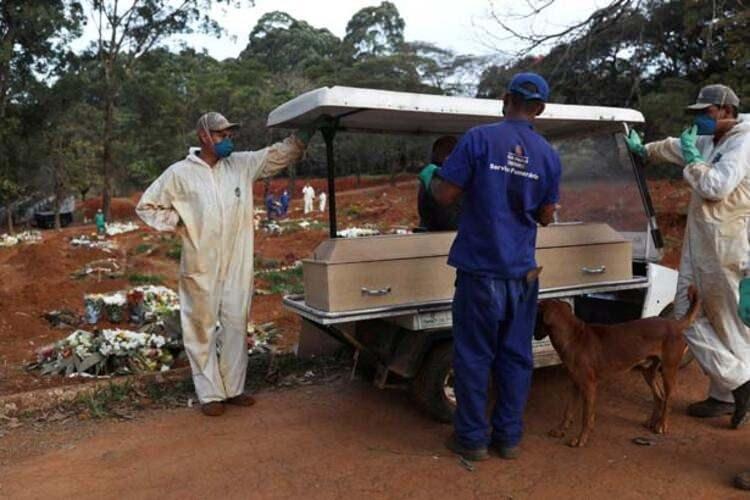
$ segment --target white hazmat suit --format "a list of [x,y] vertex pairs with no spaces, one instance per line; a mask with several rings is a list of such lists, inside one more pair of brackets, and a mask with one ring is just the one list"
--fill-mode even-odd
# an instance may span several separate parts
[[304,214],[307,214],[313,211],[313,205],[315,194],[314,188],[310,185],[306,185],[303,189],[304,210]]
[[300,159],[304,151],[305,144],[294,136],[259,151],[233,153],[211,167],[196,154],[199,150],[191,150],[185,159],[170,166],[144,193],[136,209],[137,214],[150,226],[160,231],[177,231],[182,237],[182,251],[179,280],[182,331],[185,348],[191,365],[196,392],[201,403],[221,401],[240,395],[244,391],[248,358],[246,341],[248,317],[252,294],[253,270],[253,180],[272,175]]
[[321,192],[319,195],[319,210],[320,212],[324,212],[326,208],[326,206],[327,196],[325,192]]
[[[750,122],[741,120],[715,145],[712,136],[699,136],[696,145],[705,161],[684,166],[683,175],[692,188],[679,272],[677,295],[675,299],[675,315],[680,318],[689,308],[687,289],[690,284],[695,284],[703,301],[703,313],[686,333],[686,338],[695,357],[710,379],[709,397],[731,403],[734,399],[731,391],[750,380],[750,331],[738,317],[739,283],[747,270],[750,253],[748,226],[750,218]],[[649,161],[665,161],[681,165],[685,165],[679,139],[670,138],[646,145]]]

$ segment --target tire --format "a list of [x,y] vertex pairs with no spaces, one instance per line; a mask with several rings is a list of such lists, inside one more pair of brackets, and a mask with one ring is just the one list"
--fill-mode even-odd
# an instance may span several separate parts
[[[681,362],[680,363],[679,368],[682,369],[689,365],[695,359],[694,356],[687,345],[686,345]],[[659,315],[660,318],[670,319],[674,319],[674,304],[672,303],[665,307]]]
[[453,371],[452,366],[452,342],[443,342],[434,347],[427,356],[411,384],[412,396],[419,407],[437,421],[443,423],[452,423],[455,408],[455,396],[452,390]]

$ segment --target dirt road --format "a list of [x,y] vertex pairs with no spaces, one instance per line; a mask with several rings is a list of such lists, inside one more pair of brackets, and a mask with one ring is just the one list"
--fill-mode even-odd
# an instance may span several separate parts
[[509,463],[496,458],[478,465],[473,473],[466,470],[441,445],[451,428],[432,422],[415,410],[404,392],[379,391],[360,381],[261,393],[255,409],[232,408],[223,418],[209,419],[190,409],[141,413],[135,421],[63,424],[40,431],[20,429],[0,440],[0,498],[482,498],[744,498],[729,486],[734,473],[750,467],[750,430],[729,431],[726,418],[698,422],[683,415],[687,403],[704,394],[705,380],[695,365],[685,369],[676,398],[671,433],[649,448],[632,445],[631,438],[647,434],[640,424],[648,412],[647,388],[638,374],[622,375],[604,390],[599,401],[597,428],[587,449],[572,449],[545,434],[561,414],[566,383],[558,367],[537,371],[527,415],[527,431],[521,459]]

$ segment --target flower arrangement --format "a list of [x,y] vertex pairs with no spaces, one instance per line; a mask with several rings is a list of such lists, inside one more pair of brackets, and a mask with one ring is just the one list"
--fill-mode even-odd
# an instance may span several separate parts
[[157,334],[136,332],[122,329],[107,329],[93,333],[83,330],[76,330],[64,339],[43,348],[37,354],[37,362],[29,366],[30,369],[40,369],[42,375],[58,374],[69,376],[100,376],[169,370],[174,361],[173,351],[180,347],[169,343],[164,337]]

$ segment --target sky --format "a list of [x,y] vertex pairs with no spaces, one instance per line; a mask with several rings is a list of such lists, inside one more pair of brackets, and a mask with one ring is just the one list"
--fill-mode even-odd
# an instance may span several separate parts
[[[534,4],[547,3],[542,0],[393,0],[405,22],[405,37],[407,41],[427,41],[462,54],[482,55],[496,53],[500,50],[511,51],[519,47],[510,41],[493,40],[485,31],[504,37],[497,25],[488,15],[491,8],[508,20],[510,15],[528,12],[527,2]],[[179,37],[181,41],[199,50],[206,49],[210,55],[218,59],[238,56],[247,44],[249,34],[262,14],[276,10],[283,11],[316,27],[324,27],[340,38],[344,37],[347,21],[361,8],[380,4],[380,0],[255,0],[255,7],[244,6],[238,9],[215,4],[212,13],[227,33],[220,38],[197,34]],[[585,18],[597,8],[608,4],[610,0],[557,0],[552,6],[535,18],[532,25],[527,22],[515,22],[514,26],[545,32],[566,26]],[[84,38],[93,39],[93,26],[90,22]],[[87,42],[80,40],[76,45],[80,48]]]

